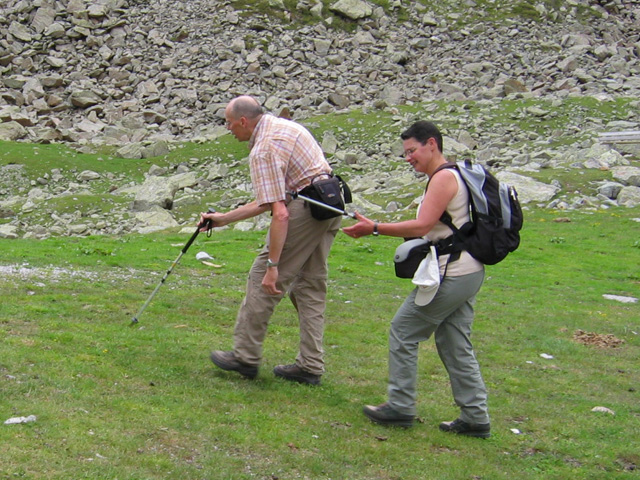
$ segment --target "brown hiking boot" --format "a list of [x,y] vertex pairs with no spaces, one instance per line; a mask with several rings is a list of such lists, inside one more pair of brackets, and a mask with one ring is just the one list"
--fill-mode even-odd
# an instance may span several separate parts
[[258,373],[258,367],[256,366],[245,364],[236,359],[235,354],[231,351],[213,351],[210,356],[212,362],[221,369],[229,371],[235,371],[250,379],[254,379]]
[[490,438],[490,423],[482,424],[470,424],[458,418],[455,421],[443,422],[438,426],[440,430],[466,436],[482,438]]
[[312,374],[304,370],[295,364],[288,365],[278,365],[273,369],[275,376],[282,378],[286,380],[315,385],[319,385],[321,376],[319,375]]
[[363,412],[369,419],[375,423],[388,426],[412,427],[414,420],[414,416],[412,415],[402,414],[393,409],[387,402],[377,406],[367,405],[363,408]]

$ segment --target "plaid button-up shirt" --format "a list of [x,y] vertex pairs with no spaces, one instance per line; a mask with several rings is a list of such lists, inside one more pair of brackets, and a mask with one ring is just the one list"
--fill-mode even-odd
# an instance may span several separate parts
[[310,184],[313,177],[323,173],[331,173],[331,168],[325,158],[321,148],[309,131],[302,126],[292,121],[265,114],[258,123],[249,142],[250,152],[250,171],[257,204],[261,205],[286,200],[286,193],[293,191],[298,192]]

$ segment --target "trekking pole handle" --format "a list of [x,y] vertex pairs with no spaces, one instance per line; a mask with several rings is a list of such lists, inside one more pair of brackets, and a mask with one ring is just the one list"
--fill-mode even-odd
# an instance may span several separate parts
[[[193,243],[200,232],[200,229],[204,226],[206,226],[208,231],[211,231],[213,224],[212,220],[207,220],[204,222],[198,224],[194,233],[187,243],[185,245],[182,250],[183,254],[187,252],[191,245]],[[208,213],[216,213],[216,210],[212,207],[208,208]]]
[[[213,227],[213,222],[210,220],[206,220],[204,223],[204,225],[200,224],[198,225],[199,227],[206,226],[207,228],[207,230],[211,230]],[[211,207],[209,207],[207,213],[216,213],[216,212],[215,208]]]

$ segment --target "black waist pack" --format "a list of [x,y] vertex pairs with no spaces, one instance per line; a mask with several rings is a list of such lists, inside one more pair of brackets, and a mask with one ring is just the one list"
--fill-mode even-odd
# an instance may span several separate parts
[[452,241],[452,237],[448,237],[436,242],[432,242],[423,238],[413,238],[407,239],[395,250],[394,261],[395,273],[398,278],[413,278],[420,264],[430,251],[432,245],[435,246],[438,255],[451,255],[448,262],[456,261],[460,257],[460,252]]
[[[300,194],[334,208],[344,212],[345,203],[352,203],[351,191],[348,186],[340,176],[332,174],[320,174],[313,178],[310,185],[300,191]],[[343,214],[309,202],[308,204],[313,218],[320,220],[325,220],[336,217]],[[317,177],[326,177],[320,179]]]
[[422,261],[430,251],[431,242],[422,238],[418,238],[408,240],[398,246],[395,252],[394,259],[395,274],[399,278],[413,278],[418,267]]

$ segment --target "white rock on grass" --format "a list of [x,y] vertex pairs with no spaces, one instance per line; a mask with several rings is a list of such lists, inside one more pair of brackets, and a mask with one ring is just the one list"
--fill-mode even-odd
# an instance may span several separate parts
[[19,417],[14,417],[7,419],[4,423],[5,425],[18,424],[31,423],[36,421],[37,417],[34,415],[30,415],[26,417],[23,416]]
[[638,298],[625,296],[614,295],[608,294],[604,294],[603,296],[605,299],[617,301],[623,303],[636,303],[638,302]]

